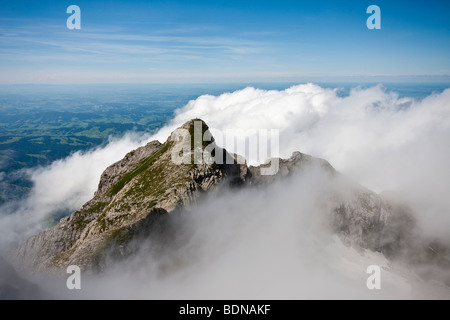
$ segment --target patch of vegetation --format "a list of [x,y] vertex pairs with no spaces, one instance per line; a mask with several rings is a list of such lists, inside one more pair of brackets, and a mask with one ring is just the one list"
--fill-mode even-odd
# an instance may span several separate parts
[[152,208],[157,204],[157,200],[152,200],[147,206],[148,209]]
[[108,245],[108,247],[111,247],[111,245],[115,245],[119,246],[122,245],[126,245],[133,237],[128,227],[124,227],[117,230],[113,231],[106,241]]
[[131,211],[131,207],[129,203],[127,202],[124,202],[120,203],[119,211],[120,210],[122,212],[127,212]]
[[105,207],[110,203],[108,202],[98,202],[96,203],[90,207],[84,210],[84,212],[91,213],[98,213],[102,212]]
[[0,141],[0,144],[8,144],[16,142],[22,139],[22,137],[9,137],[11,138],[6,138],[8,139],[4,141]]
[[107,219],[104,214],[103,216],[98,218],[97,221],[98,222],[100,231],[103,232],[106,230],[107,226]]
[[73,224],[77,230],[82,230],[93,220],[87,219],[76,219]]
[[109,196],[113,196],[119,192],[123,187],[135,177],[141,173],[148,169],[158,160],[160,156],[164,153],[172,146],[173,142],[167,142],[161,149],[155,152],[148,158],[141,161],[141,164],[137,168],[130,172],[124,175],[109,189],[107,193]]
[[26,154],[27,156],[32,157],[43,159],[46,159],[46,156],[45,155],[35,154]]

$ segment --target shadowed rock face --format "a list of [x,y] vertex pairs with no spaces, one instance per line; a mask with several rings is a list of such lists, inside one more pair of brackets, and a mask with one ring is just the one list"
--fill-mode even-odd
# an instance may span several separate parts
[[[36,272],[62,272],[68,265],[75,264],[85,269],[103,268],[106,255],[125,258],[133,251],[129,243],[141,236],[151,236],[165,228],[172,228],[166,217],[175,215],[195,204],[205,192],[219,191],[222,185],[238,188],[253,187],[263,187],[273,182],[308,170],[313,167],[326,173],[333,180],[341,177],[327,161],[296,152],[288,159],[278,159],[279,169],[275,175],[261,175],[261,169],[270,165],[248,166],[242,158],[223,149],[216,148],[226,164],[194,164],[195,151],[205,151],[205,142],[195,143],[193,139],[195,121],[200,121],[202,137],[209,127],[202,121],[197,119],[186,123],[172,133],[165,143],[154,141],[129,153],[120,161],[108,167],[103,173],[94,197],[79,210],[61,220],[57,225],[30,238],[11,253],[14,261]],[[360,248],[383,252],[387,257],[417,264],[426,263],[428,258],[437,261],[442,268],[450,265],[448,246],[421,239],[417,236],[414,222],[407,207],[396,204],[354,183],[347,183],[346,192],[327,195],[332,205],[330,216],[330,225],[346,244]],[[176,164],[173,160],[173,155],[188,161]],[[208,143],[215,143],[212,137]]]

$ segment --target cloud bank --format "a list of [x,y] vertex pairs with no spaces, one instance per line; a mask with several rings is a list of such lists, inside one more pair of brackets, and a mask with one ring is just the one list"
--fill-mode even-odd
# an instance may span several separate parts
[[[0,222],[2,246],[22,240],[42,227],[46,217],[57,211],[74,211],[91,198],[97,186],[102,171],[110,164],[122,158],[125,154],[150,140],[157,139],[163,142],[176,127],[193,118],[202,118],[210,127],[212,134],[232,129],[278,129],[280,133],[280,156],[286,157],[296,150],[326,159],[338,170],[375,191],[396,190],[413,208],[424,233],[450,239],[450,200],[447,194],[450,189],[450,89],[423,99],[401,98],[379,86],[363,89],[355,88],[345,97],[340,96],[337,89],[326,89],[313,84],[305,84],[278,91],[249,88],[216,96],[205,95],[193,100],[177,111],[174,119],[153,137],[133,135],[111,141],[105,146],[83,153],[76,153],[47,167],[30,172],[34,186],[29,198],[23,203],[3,206]],[[239,194],[227,193],[220,197],[212,197],[187,217],[175,222],[183,243],[157,256],[150,242],[134,260],[88,282],[82,297],[145,298],[415,298],[420,291],[422,297],[432,297],[436,291],[408,281],[380,255],[367,252],[363,255],[343,245],[322,227],[325,209],[317,206],[325,184],[320,174],[312,172],[310,177],[283,185],[276,185],[262,193],[247,191]],[[365,268],[370,264],[377,264],[384,267],[387,288],[380,293],[369,292],[365,286]],[[52,291],[55,282],[44,282],[43,286]],[[77,298],[77,293],[63,292],[67,298]],[[60,285],[65,288],[64,280]]]
[[[433,234],[438,233],[442,236],[448,236],[450,228],[450,198],[446,195],[450,189],[450,167],[447,162],[450,157],[450,88],[439,94],[433,94],[421,100],[410,98],[400,98],[395,92],[388,92],[380,85],[365,89],[353,88],[347,96],[341,97],[338,93],[340,89],[326,89],[314,84],[305,84],[291,87],[285,90],[262,90],[249,87],[245,89],[216,96],[205,95],[191,101],[184,107],[176,111],[176,116],[168,126],[160,131],[157,136],[160,140],[179,125],[192,118],[201,118],[209,125],[212,133],[229,129],[280,129],[280,156],[289,157],[293,151],[299,151],[326,159],[337,169],[367,187],[377,192],[388,191],[399,192],[416,208],[421,212],[418,218],[426,232]],[[249,158],[250,163],[256,163],[255,159]]]
[[[149,238],[135,239],[137,253],[121,262],[114,262],[113,266],[99,275],[83,275],[80,291],[70,291],[65,288],[64,276],[59,282],[41,282],[47,292],[58,292],[58,296],[65,298],[148,299],[374,299],[450,298],[450,290],[442,286],[414,280],[411,272],[386,260],[382,254],[366,251],[362,253],[345,245],[331,233],[328,217],[331,205],[328,194],[342,189],[342,182],[331,178],[319,167],[312,167],[295,178],[263,188],[234,191],[226,190],[210,195],[195,208],[188,212],[173,213],[160,222]],[[367,290],[367,268],[370,264],[382,267],[382,290]]]

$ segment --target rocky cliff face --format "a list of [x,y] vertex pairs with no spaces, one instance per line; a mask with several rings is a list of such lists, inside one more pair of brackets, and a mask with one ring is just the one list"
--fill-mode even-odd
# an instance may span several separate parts
[[[191,120],[172,133],[164,144],[154,141],[129,153],[120,161],[107,168],[103,173],[94,197],[79,210],[61,220],[56,226],[30,238],[13,252],[14,260],[37,272],[59,272],[65,269],[68,265],[75,264],[85,269],[101,267],[106,255],[116,252],[123,254],[127,249],[127,244],[138,235],[151,233],[152,227],[161,217],[183,208],[188,208],[195,204],[204,193],[228,185],[239,188],[266,185],[280,179],[288,177],[314,166],[322,170],[333,179],[340,176],[327,161],[296,152],[288,159],[278,159],[279,169],[275,175],[267,176],[261,174],[261,169],[267,166],[250,167],[238,156],[221,149],[217,149],[225,164],[208,163],[204,161],[195,163],[195,157],[208,147],[203,141],[197,142],[193,140],[196,130],[201,130],[201,136],[207,136],[208,126],[200,120]],[[385,200],[376,194],[356,184],[350,184],[346,197],[341,194],[329,195],[333,200],[333,208],[330,213],[330,226],[348,244],[385,253],[389,256],[410,255],[418,240],[414,236],[414,222],[406,209]],[[427,251],[427,245],[421,244],[422,251]],[[200,127],[195,127],[196,121],[200,122]],[[174,155],[180,162],[174,161]],[[210,143],[215,140],[210,136]]]

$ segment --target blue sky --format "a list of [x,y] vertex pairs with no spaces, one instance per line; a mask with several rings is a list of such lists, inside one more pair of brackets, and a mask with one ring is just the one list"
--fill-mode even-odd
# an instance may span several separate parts
[[[303,81],[359,79],[413,79],[449,82],[450,68],[450,1],[364,1],[213,1],[58,1],[15,1],[2,1],[0,8],[0,83],[169,83],[265,81]],[[370,30],[366,27],[367,7],[376,3],[381,9],[381,30]],[[81,30],[70,30],[66,28],[67,8],[72,3],[81,8]]]

